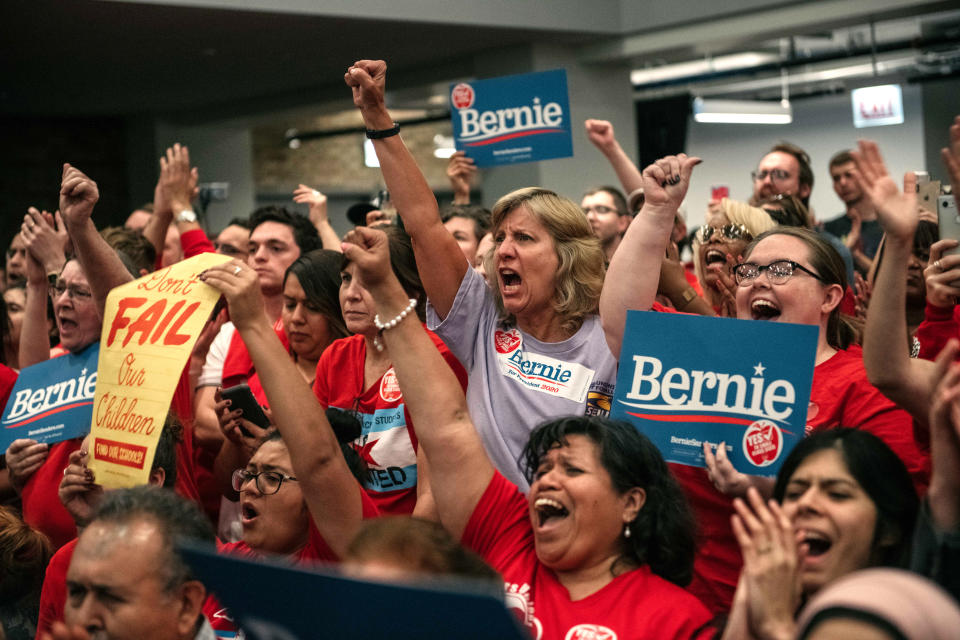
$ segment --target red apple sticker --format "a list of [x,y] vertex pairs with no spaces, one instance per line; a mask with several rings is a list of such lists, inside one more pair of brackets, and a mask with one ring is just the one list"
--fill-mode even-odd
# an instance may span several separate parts
[[402,398],[402,392],[397,377],[392,366],[383,376],[381,380],[380,391],[381,398],[388,403],[394,402]]
[[458,83],[453,89],[451,93],[451,101],[454,107],[458,109],[465,109],[470,107],[474,104],[475,96],[474,91],[470,85],[465,83]]
[[782,450],[783,440],[781,430],[772,422],[768,420],[760,420],[751,424],[745,431],[743,439],[743,451],[746,458],[754,465],[758,467],[765,467],[777,460]]
[[520,336],[515,328],[505,332],[499,330],[495,331],[495,347],[498,353],[505,354],[510,353],[520,346],[521,340]]

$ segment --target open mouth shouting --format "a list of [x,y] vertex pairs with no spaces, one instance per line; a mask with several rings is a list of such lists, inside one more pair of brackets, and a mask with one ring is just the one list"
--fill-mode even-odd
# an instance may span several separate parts
[[499,270],[499,274],[501,283],[501,290],[503,294],[508,294],[516,292],[522,282],[522,279],[518,273],[511,269],[504,268]]
[[711,269],[716,270],[724,268],[727,262],[725,253],[716,249],[709,249],[704,256],[704,265],[709,270]]
[[781,314],[781,310],[777,304],[769,300],[761,298],[757,298],[752,301],[750,305],[750,311],[751,319],[756,320],[777,320]]
[[69,332],[77,328],[78,325],[76,321],[68,317],[62,316],[64,315],[59,315],[57,318],[61,333],[62,332]]
[[832,540],[824,534],[816,531],[804,530],[804,534],[802,540],[802,544],[806,545],[807,550],[806,557],[811,558],[819,558],[828,552],[833,545]]
[[244,528],[251,526],[259,515],[259,513],[255,506],[249,501],[241,501],[241,523]]
[[569,513],[568,509],[559,502],[553,499],[541,497],[534,502],[534,510],[536,518],[536,528],[543,529],[568,517]]

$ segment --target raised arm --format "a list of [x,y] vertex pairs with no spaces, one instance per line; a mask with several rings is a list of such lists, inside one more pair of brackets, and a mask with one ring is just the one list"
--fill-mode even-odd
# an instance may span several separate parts
[[658,288],[661,262],[664,258],[677,211],[686,193],[693,168],[701,159],[680,154],[676,156],[668,156],[647,167],[643,173],[645,204],[628,228],[618,249],[612,258],[605,280],[600,301],[600,314],[608,346],[615,357],[619,357],[627,309],[650,310]]
[[65,164],[60,192],[60,210],[76,252],[76,256],[88,279],[96,304],[98,314],[102,321],[107,295],[111,289],[133,279],[116,253],[99,234],[91,218],[94,206],[100,197],[96,183],[79,170],[69,164]]
[[26,284],[26,302],[19,346],[18,360],[20,369],[49,359],[50,349],[47,316],[49,274],[57,277],[65,264],[64,247],[67,236],[65,226],[58,211],[54,217],[45,211],[41,213],[30,207],[21,227],[21,236],[27,249]]
[[328,197],[318,190],[300,183],[294,194],[293,201],[299,203],[307,203],[309,210],[309,219],[317,230],[320,237],[323,249],[340,252],[340,239],[330,223],[328,215]]
[[[163,254],[169,224],[175,224],[181,235],[191,231],[204,231],[198,221],[179,217],[182,212],[194,212],[192,202],[196,195],[199,176],[197,167],[191,167],[188,147],[176,144],[166,150],[165,156],[160,158],[160,173],[154,195],[154,212],[142,234],[153,244],[158,257]],[[207,249],[213,252],[212,245],[208,242],[200,250]],[[184,255],[187,259],[193,255]]]
[[[415,161],[398,134],[373,140],[386,186],[412,240],[418,267],[424,288],[434,308],[441,319],[446,317],[452,306],[461,282],[469,266],[455,239],[442,224],[436,199]],[[360,110],[368,130],[385,131],[395,126],[384,102],[384,89],[387,65],[382,61],[360,60],[347,70],[345,81],[352,89],[354,103]]]
[[446,173],[453,192],[453,205],[465,205],[470,204],[470,193],[473,180],[477,172],[477,168],[471,158],[467,157],[463,151],[456,151],[450,158],[447,166]]
[[355,535],[362,521],[361,487],[350,472],[339,445],[322,408],[280,342],[263,309],[263,302],[256,273],[244,263],[235,260],[208,269],[200,279],[221,291],[228,301],[231,317],[246,345],[272,409],[272,420],[282,435],[289,451],[294,472],[300,484],[315,525],[332,550],[341,556]]
[[610,122],[603,120],[587,119],[584,124],[588,138],[594,145],[606,158],[615,172],[624,192],[628,195],[639,188],[643,187],[643,177],[638,168],[624,151],[616,139],[613,127]]
[[50,346],[47,319],[47,301],[49,288],[47,279],[40,264],[31,254],[28,246],[27,265],[26,272],[27,278],[25,291],[26,299],[23,320],[21,324],[21,333],[18,356],[18,362],[21,369],[48,360],[50,356]]
[[[382,331],[381,337],[388,349],[409,412],[416,427],[416,434],[429,464],[432,493],[441,522],[453,536],[460,538],[468,521],[493,476],[494,470],[470,418],[460,383],[414,314],[408,314],[393,326]],[[348,234],[344,244],[344,254],[357,265],[363,285],[373,297],[379,319],[386,322],[399,317],[408,306],[408,297],[391,270],[386,235],[376,230],[359,228]]]
[[884,257],[878,269],[868,311],[864,340],[863,358],[870,382],[889,398],[904,408],[921,423],[927,423],[930,396],[936,383],[933,377],[933,363],[924,360],[910,359],[907,347],[907,331],[905,310],[907,266],[912,253],[913,239],[918,221],[915,187],[916,179],[913,173],[905,174],[903,194],[888,173],[876,143],[861,140],[858,151],[852,152],[858,171],[858,177],[865,195],[876,207],[879,220],[886,234]]

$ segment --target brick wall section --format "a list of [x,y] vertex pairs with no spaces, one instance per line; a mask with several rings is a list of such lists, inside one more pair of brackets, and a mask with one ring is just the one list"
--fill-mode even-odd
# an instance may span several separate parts
[[[264,196],[291,193],[298,183],[308,184],[328,193],[373,193],[382,187],[382,176],[379,169],[365,167],[363,155],[363,134],[348,134],[303,141],[299,149],[290,149],[284,142],[285,131],[291,127],[304,131],[359,126],[359,119],[355,111],[292,121],[287,120],[277,125],[258,126],[253,129],[254,174],[257,194]],[[448,136],[452,135],[450,122],[435,122],[404,127],[401,134],[426,176],[431,188],[437,191],[449,191],[450,187],[445,174],[447,160],[435,158],[433,136],[438,133]]]

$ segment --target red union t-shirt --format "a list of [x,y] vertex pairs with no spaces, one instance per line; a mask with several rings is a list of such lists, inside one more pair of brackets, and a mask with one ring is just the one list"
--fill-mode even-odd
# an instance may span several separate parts
[[[222,388],[228,388],[246,382],[253,375],[255,368],[246,346],[241,337],[239,331],[235,331],[232,336],[223,365],[222,378]],[[278,318],[272,325],[285,350],[289,351],[289,341],[286,335],[282,324],[282,320]]]
[[494,476],[471,516],[463,535],[463,544],[479,553],[505,580],[506,604],[530,631],[534,640],[573,640],[603,638],[627,640],[712,637],[716,631],[708,626],[712,620],[711,614],[697,598],[682,588],[654,575],[647,565],[621,574],[597,592],[581,600],[571,601],[567,590],[550,569],[542,565],[536,555],[532,526],[529,521],[527,497],[496,471]]
[[[412,513],[417,500],[417,442],[414,425],[409,416],[397,377],[392,367],[377,381],[367,389],[363,389],[366,352],[365,340],[361,334],[335,341],[325,350],[318,363],[313,389],[322,407],[355,412],[362,426],[361,437],[352,444],[367,464],[369,472],[364,487],[383,514],[403,515]],[[466,388],[467,376],[463,367],[442,341],[434,333],[427,331],[437,348],[457,377],[462,387]]]

